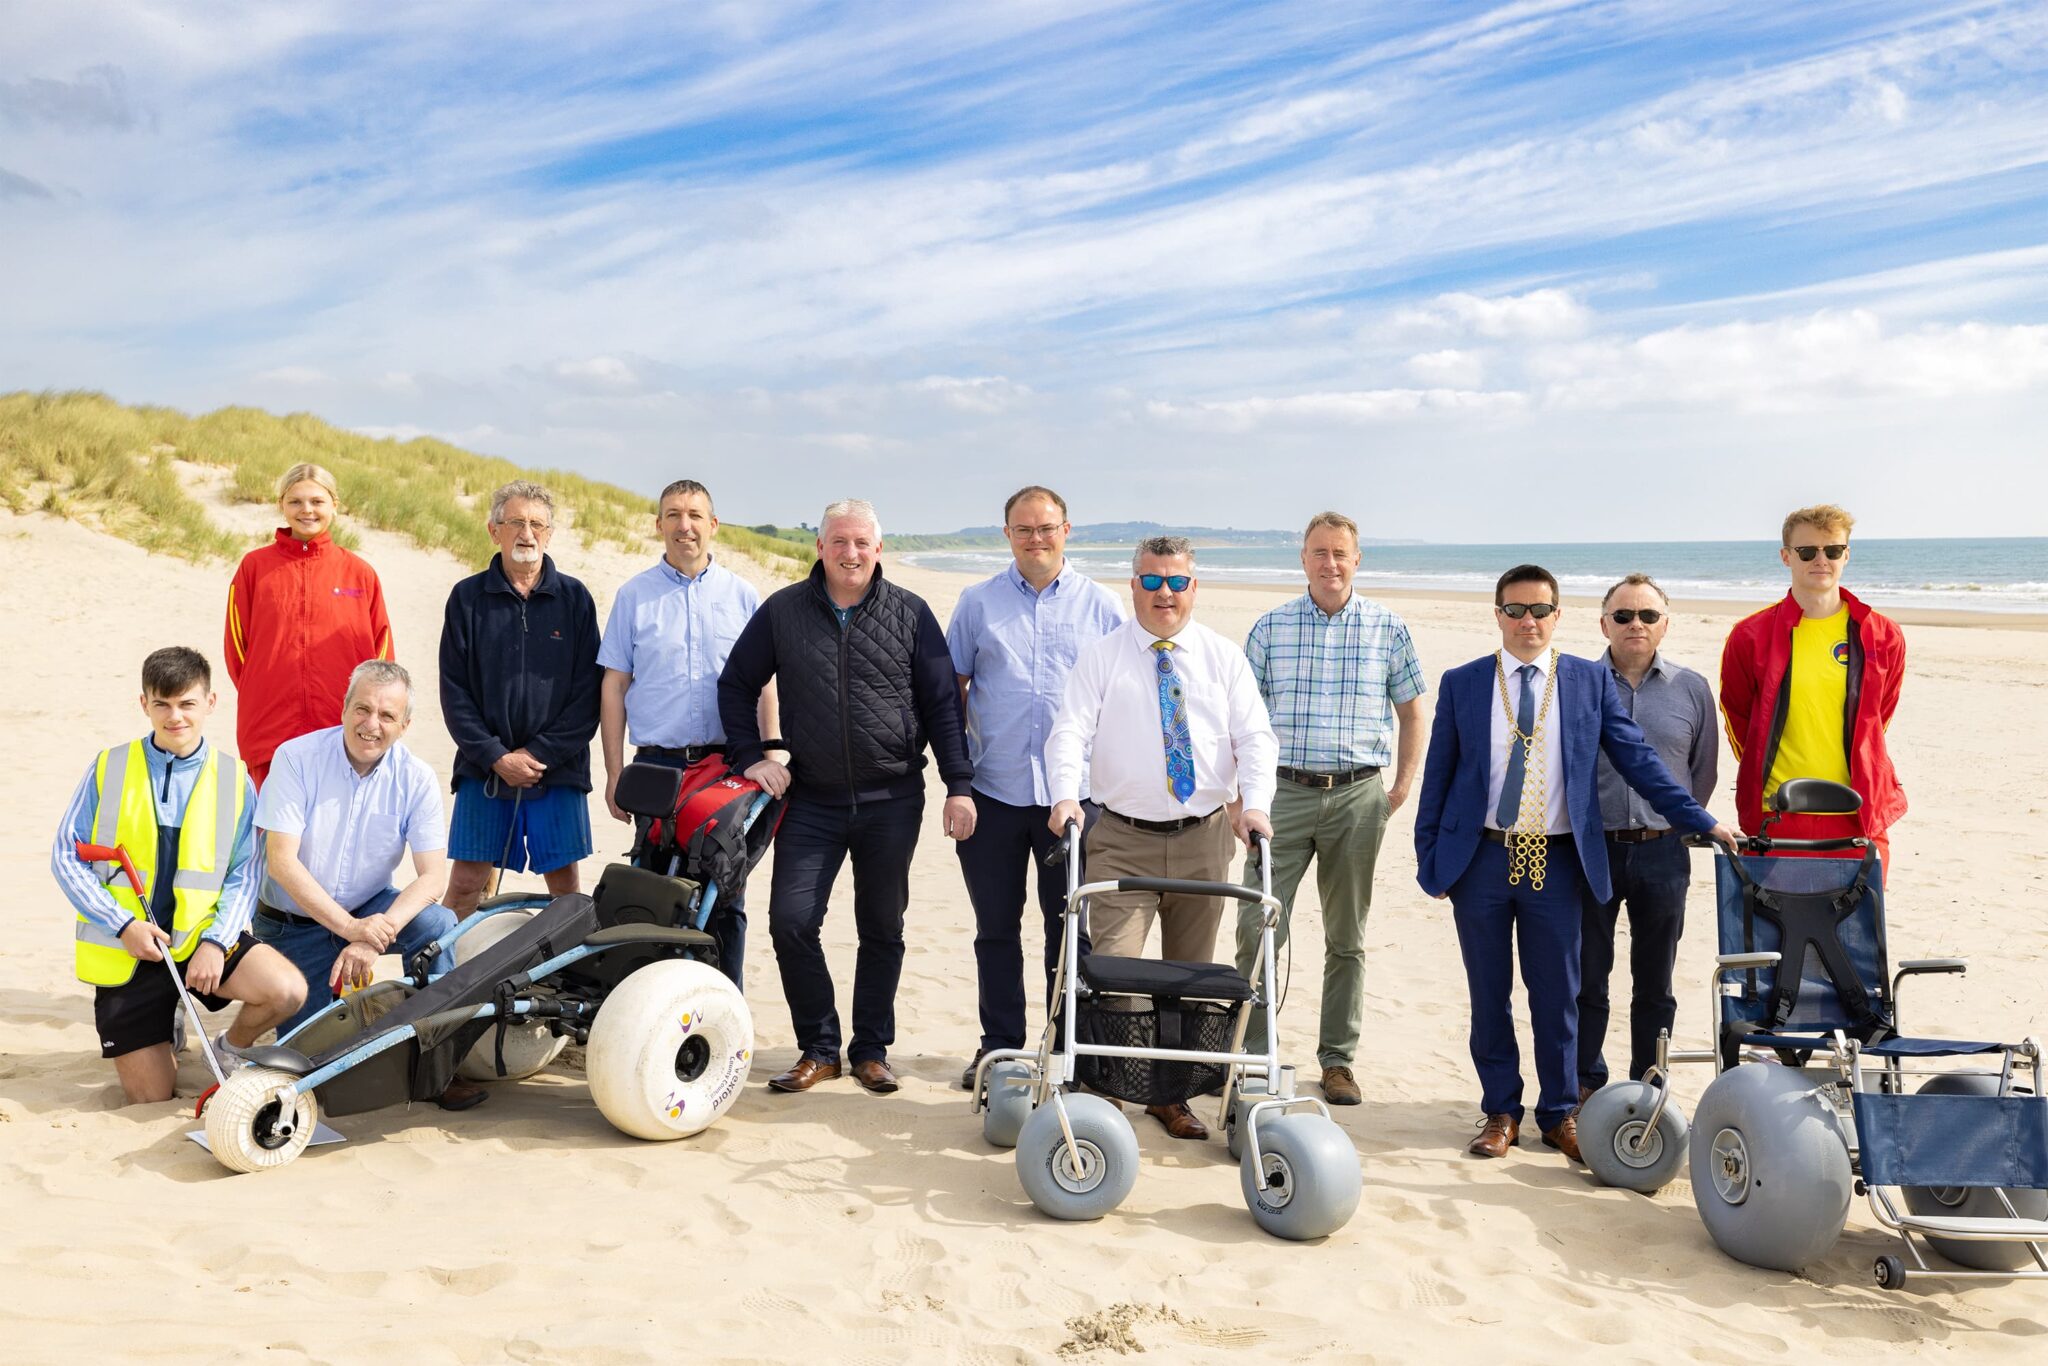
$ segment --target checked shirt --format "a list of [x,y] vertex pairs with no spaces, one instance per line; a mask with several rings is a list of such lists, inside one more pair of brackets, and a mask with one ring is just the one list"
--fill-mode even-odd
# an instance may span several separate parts
[[1393,705],[1418,698],[1426,689],[1410,633],[1398,615],[1354,593],[1336,614],[1327,618],[1306,593],[1259,617],[1246,641],[1246,654],[1280,742],[1280,765],[1323,772],[1392,765],[1394,757]]

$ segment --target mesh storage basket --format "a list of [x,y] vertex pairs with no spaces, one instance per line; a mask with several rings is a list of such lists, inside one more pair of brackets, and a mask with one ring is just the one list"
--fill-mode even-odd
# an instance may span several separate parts
[[[1079,1042],[1123,1047],[1229,1052],[1236,1010],[1222,1002],[1154,996],[1150,1008],[1125,1008],[1144,998],[1120,997],[1083,999],[1079,1012]],[[1078,1079],[1087,1087],[1118,1099],[1147,1106],[1171,1104],[1220,1090],[1227,1070],[1220,1065],[1179,1061],[1084,1056],[1078,1059]]]

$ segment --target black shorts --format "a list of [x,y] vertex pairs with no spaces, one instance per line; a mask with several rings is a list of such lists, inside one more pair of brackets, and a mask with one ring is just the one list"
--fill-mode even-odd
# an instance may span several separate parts
[[[94,1007],[103,1058],[114,1058],[137,1050],[172,1042],[174,1013],[178,1002],[177,991],[162,963],[137,961],[134,976],[120,987],[96,987]],[[261,943],[245,930],[227,955],[220,978],[223,984],[232,976],[250,951]],[[196,1001],[211,1011],[221,1011],[232,1003],[227,997],[193,992]],[[193,1021],[191,1028],[201,1028],[200,1022]]]

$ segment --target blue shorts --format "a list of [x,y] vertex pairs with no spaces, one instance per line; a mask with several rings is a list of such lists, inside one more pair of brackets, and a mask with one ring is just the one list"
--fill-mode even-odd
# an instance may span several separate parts
[[449,834],[448,856],[453,860],[497,866],[503,855],[507,871],[547,873],[577,862],[593,851],[587,794],[569,787],[497,788],[502,795],[486,795],[484,781],[466,778],[458,782]]

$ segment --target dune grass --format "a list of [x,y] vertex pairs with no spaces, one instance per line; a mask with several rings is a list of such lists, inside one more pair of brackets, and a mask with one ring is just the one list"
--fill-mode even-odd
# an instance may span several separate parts
[[[0,394],[0,502],[16,512],[40,510],[92,523],[150,550],[197,560],[235,557],[249,548],[247,539],[218,527],[185,489],[173,462],[179,460],[226,469],[233,497],[259,505],[274,503],[278,477],[301,460],[319,463],[333,472],[342,492],[343,516],[335,526],[338,541],[354,543],[348,521],[400,533],[429,548],[446,549],[472,568],[487,564],[494,549],[482,525],[490,491],[518,477],[547,483],[586,544],[613,543],[637,552],[654,548],[650,496],[559,470],[532,471],[428,437],[401,442],[344,431],[309,414],[276,415],[249,407],[229,407],[194,417],[169,408],[123,405],[92,391]],[[809,548],[735,527],[721,529],[719,545],[792,578],[808,567]]]

